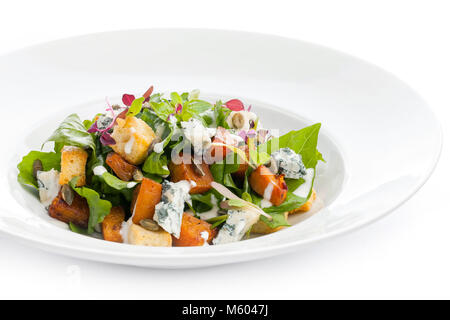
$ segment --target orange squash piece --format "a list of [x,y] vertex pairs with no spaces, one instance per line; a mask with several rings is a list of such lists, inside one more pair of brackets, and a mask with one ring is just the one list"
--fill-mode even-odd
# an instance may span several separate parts
[[211,182],[213,181],[213,177],[210,171],[208,164],[204,163],[200,165],[205,175],[198,174],[195,170],[193,164],[187,164],[183,163],[177,164],[170,162],[169,165],[170,177],[172,182],[178,182],[184,180],[191,181],[195,182],[195,186],[191,187],[190,194],[203,193],[211,189]]
[[252,189],[261,196],[265,197],[266,190],[270,191],[268,188],[270,184],[274,187],[270,193],[270,201],[273,205],[277,206],[283,203],[286,198],[288,189],[284,179],[284,175],[274,175],[270,170],[270,169],[262,165],[255,170],[251,173],[249,181]]
[[63,200],[61,191],[56,198],[52,202],[48,210],[50,216],[56,219],[66,223],[72,223],[82,228],[87,228],[90,214],[89,207],[86,199],[80,196],[74,191],[74,198],[71,205],[68,204]]
[[106,161],[107,164],[119,178],[120,179],[124,181],[129,181],[133,179],[133,175],[137,167],[129,163],[122,157],[118,154],[114,152],[110,152],[107,156]]
[[178,239],[172,235],[172,246],[203,246],[205,243],[205,238],[201,237],[203,232],[207,232],[208,234],[207,242],[211,243],[212,239],[218,234],[216,228],[212,229],[210,224],[205,221],[201,220],[190,215],[184,212],[181,227],[180,236]]
[[122,236],[120,233],[122,225],[125,219],[125,213],[122,207],[118,206],[114,206],[116,207],[112,207],[110,212],[104,219],[102,223],[102,231],[104,240],[121,243],[123,242]]
[[133,215],[132,219],[133,223],[138,224],[143,219],[152,219],[155,211],[155,206],[160,202],[161,198],[162,189],[162,185],[150,179],[144,177],[141,183],[137,186],[133,192],[133,197],[131,205],[131,211]]

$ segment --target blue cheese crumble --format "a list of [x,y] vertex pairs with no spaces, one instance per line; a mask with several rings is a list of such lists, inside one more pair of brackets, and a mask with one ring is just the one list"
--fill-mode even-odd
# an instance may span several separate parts
[[182,131],[184,136],[191,144],[193,147],[195,155],[202,155],[204,151],[210,148],[211,144],[211,139],[216,133],[216,128],[206,128],[200,120],[193,118],[192,117],[189,121],[185,121],[181,122]]
[[187,181],[180,181],[176,183],[164,181],[162,185],[162,193],[161,202],[156,205],[154,219],[159,225],[163,229],[177,238],[179,238],[181,229],[182,218],[184,210],[184,206],[185,202],[190,200],[189,192],[192,185]]
[[289,148],[283,148],[271,154],[272,159],[275,161],[278,169],[278,173],[284,174],[286,178],[294,179],[298,179],[303,177],[307,174],[306,169],[302,161],[302,157]]
[[228,217],[225,223],[220,230],[216,238],[213,239],[213,244],[215,245],[228,243],[240,241],[244,236],[247,231],[259,220],[259,214],[253,210],[228,210]]

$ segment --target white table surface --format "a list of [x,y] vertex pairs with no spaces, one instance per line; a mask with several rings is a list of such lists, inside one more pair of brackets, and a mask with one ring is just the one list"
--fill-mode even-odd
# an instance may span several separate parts
[[196,270],[163,270],[128,267],[91,262],[59,256],[21,245],[0,236],[0,298],[58,298],[233,299],[370,298],[450,298],[450,245],[449,167],[450,153],[445,143],[450,127],[450,81],[449,2],[445,1],[295,1],[234,1],[119,1],[115,4],[110,1],[12,1],[0,3],[0,54],[33,44],[74,35],[109,30],[152,27],[203,27],[254,31],[288,36],[318,43],[355,55],[372,62],[394,73],[420,92],[440,118],[444,133],[444,147],[440,162],[427,184],[408,202],[386,218],[368,227],[333,240],[315,244],[291,254],[254,262]]

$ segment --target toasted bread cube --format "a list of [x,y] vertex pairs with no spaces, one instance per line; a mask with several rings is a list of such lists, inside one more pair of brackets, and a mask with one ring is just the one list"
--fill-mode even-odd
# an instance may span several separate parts
[[[268,234],[279,231],[280,230],[284,228],[285,228],[285,226],[281,226],[274,228],[269,227],[268,225],[263,222],[264,221],[259,220],[257,223],[252,226],[251,233],[260,234]],[[284,212],[286,220],[287,218],[289,213],[288,212]]]
[[80,196],[76,193],[74,194],[74,198],[71,205],[68,204],[63,200],[61,192],[59,192],[58,196],[53,200],[48,210],[50,216],[54,218],[63,222],[67,223],[71,222],[76,225],[83,228],[87,228],[90,214],[89,207],[86,199]]
[[310,210],[313,204],[313,203],[316,199],[316,191],[313,189],[310,197],[306,203],[305,203],[301,206],[295,209],[290,211],[289,214],[300,213],[302,212],[306,212]]
[[131,164],[137,165],[143,163],[147,157],[149,148],[153,140],[156,136],[151,127],[144,121],[133,116],[127,116],[125,119],[117,118],[117,123],[114,127],[113,133],[111,135],[116,142],[111,148],[128,162]]
[[88,155],[86,151],[81,148],[73,146],[64,146],[61,152],[61,171],[59,179],[59,184],[62,185],[69,183],[74,177],[80,177],[77,181],[77,186],[82,186],[86,184],[86,176],[85,172]]
[[116,207],[112,207],[110,212],[104,219],[102,223],[102,233],[105,240],[109,241],[122,243],[123,241],[121,233],[122,224],[125,218],[125,213],[122,207],[118,206],[114,206]]
[[162,229],[155,231],[151,231],[144,228],[140,226],[135,224],[130,224],[128,232],[128,242],[129,244],[145,246],[164,247],[172,247],[172,237],[169,233]]

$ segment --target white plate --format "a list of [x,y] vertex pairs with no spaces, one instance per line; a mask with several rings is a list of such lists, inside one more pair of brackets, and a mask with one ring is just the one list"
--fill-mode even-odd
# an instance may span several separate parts
[[[424,101],[405,84],[379,68],[330,49],[295,40],[266,35],[227,31],[170,29],[113,32],[89,35],[52,42],[24,49],[0,58],[0,83],[2,102],[2,133],[0,230],[16,239],[46,250],[87,259],[131,265],[176,268],[215,265],[262,258],[295,250],[304,245],[350,231],[374,221],[398,207],[418,190],[430,175],[439,157],[441,146],[441,131],[437,120]],[[319,165],[316,188],[326,207],[312,215],[296,216],[294,226],[273,234],[228,245],[185,248],[157,248],[130,246],[102,241],[69,232],[65,226],[48,217],[33,194],[16,182],[16,165],[30,149],[37,149],[64,116],[75,111],[87,118],[104,108],[104,97],[109,96],[112,101],[123,93],[142,93],[151,84],[161,91],[199,89],[213,97],[240,97],[261,115],[265,126],[283,130],[296,129],[315,122],[323,123],[318,145],[328,163]]]

